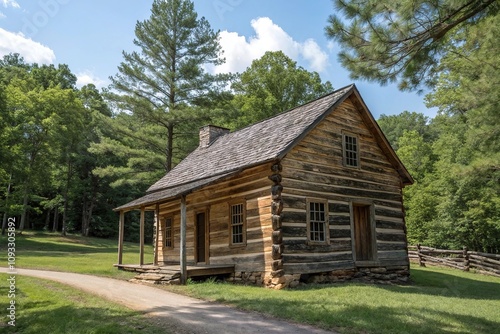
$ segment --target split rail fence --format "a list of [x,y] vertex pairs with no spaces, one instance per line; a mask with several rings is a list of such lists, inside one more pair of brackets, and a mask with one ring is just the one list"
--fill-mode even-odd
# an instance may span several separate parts
[[467,271],[473,269],[480,273],[500,277],[500,254],[493,254],[470,251],[465,247],[461,250],[444,250],[418,245],[416,246],[408,246],[408,252],[410,261],[418,262],[420,266],[426,266],[426,264],[435,265],[440,265],[462,270]]

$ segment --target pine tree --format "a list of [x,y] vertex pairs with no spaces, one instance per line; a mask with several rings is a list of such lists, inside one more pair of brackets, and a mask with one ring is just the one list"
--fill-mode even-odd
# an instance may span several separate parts
[[[200,116],[192,111],[196,101],[224,85],[224,76],[214,76],[206,72],[206,65],[216,65],[222,63],[218,32],[214,32],[205,18],[198,18],[193,2],[188,0],[154,0],[150,18],[136,24],[134,43],[141,51],[131,53],[123,52],[124,61],[118,66],[119,73],[111,78],[113,94],[109,97],[116,102],[119,109],[128,111],[135,119],[128,129],[122,128],[122,135],[143,143],[143,147],[151,147],[155,156],[161,154],[165,157],[161,165],[153,168],[163,167],[163,173],[171,169],[174,161],[175,137],[181,134],[181,127]],[[126,145],[125,137],[121,144]],[[142,128],[138,132],[133,128]],[[157,142],[160,137],[163,143]]]

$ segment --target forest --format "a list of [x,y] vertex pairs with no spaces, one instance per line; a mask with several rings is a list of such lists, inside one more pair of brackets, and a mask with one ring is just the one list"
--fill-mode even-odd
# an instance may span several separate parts
[[[26,63],[19,54],[8,54],[0,60],[0,206],[3,234],[8,217],[18,217],[18,233],[28,229],[70,233],[108,238],[117,236],[118,218],[112,209],[142,195],[149,186],[165,174],[198,145],[198,127],[212,123],[235,130],[333,91],[332,83],[322,81],[318,73],[308,71],[280,51],[268,52],[241,73],[211,74],[206,68],[224,62],[216,33],[206,19],[198,17],[192,2],[187,0],[158,1],[154,0],[150,18],[136,25],[134,43],[140,51],[126,52],[109,87],[99,90],[92,84],[77,88],[76,77],[66,64],[46,65]],[[428,107],[437,107],[437,116],[431,119],[419,112],[403,110],[397,115],[381,115],[377,121],[393,147],[415,180],[404,192],[408,242],[443,248],[462,248],[493,253],[500,253],[500,42],[499,4],[494,1],[403,1],[399,5],[383,0],[373,6],[355,1],[334,1],[336,11],[325,25],[325,34],[343,48],[338,58],[354,79],[385,83],[396,82],[402,91],[429,90],[424,98]],[[139,220],[130,214],[125,235],[131,242],[139,239]],[[146,224],[148,239],[152,238],[152,224]]]

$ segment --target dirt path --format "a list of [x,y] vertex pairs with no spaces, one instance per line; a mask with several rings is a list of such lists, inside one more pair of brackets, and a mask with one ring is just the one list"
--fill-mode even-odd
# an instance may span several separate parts
[[[235,333],[281,333],[285,334],[334,333],[315,328],[310,326],[294,324],[287,322],[270,318],[254,313],[240,311],[224,305],[200,300],[168,292],[151,286],[141,285],[114,279],[81,274],[35,270],[23,269],[18,269],[16,274],[42,278],[60,282],[103,297],[111,301],[116,302],[155,318],[165,325],[167,332],[176,333],[203,333],[212,334]],[[0,272],[7,273],[7,268],[0,268]]]

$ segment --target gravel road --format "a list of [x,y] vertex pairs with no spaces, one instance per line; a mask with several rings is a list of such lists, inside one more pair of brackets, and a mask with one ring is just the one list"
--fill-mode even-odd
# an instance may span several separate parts
[[[42,278],[60,282],[103,297],[111,301],[116,302],[143,313],[165,326],[166,333],[201,333],[212,334],[235,333],[284,333],[288,334],[333,333],[309,326],[296,324],[268,317],[255,313],[242,311],[221,304],[199,300],[169,292],[158,288],[114,279],[73,273],[23,269],[17,269],[17,274]],[[6,268],[0,268],[0,272],[8,273]]]

